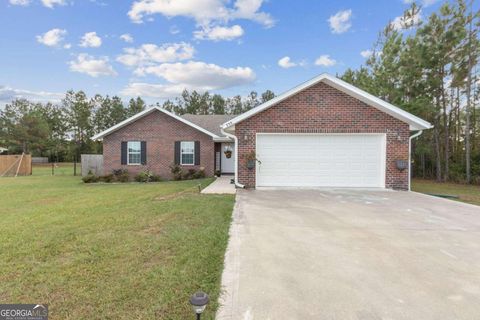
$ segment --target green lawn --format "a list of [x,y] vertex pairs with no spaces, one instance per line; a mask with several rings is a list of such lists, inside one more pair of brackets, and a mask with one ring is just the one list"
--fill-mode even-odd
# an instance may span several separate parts
[[[234,200],[234,196],[198,195],[197,184],[207,185],[211,179],[149,184],[108,184],[84,185],[79,177],[38,175],[29,177],[0,178],[0,302],[5,303],[49,303],[50,319],[192,319],[193,314],[188,303],[189,295],[200,289],[210,294],[212,303],[207,308],[205,319],[212,319],[217,305],[224,254],[228,239],[228,232]],[[192,192],[178,194],[186,190]]]
[[[53,172],[55,176],[73,175],[74,171],[74,163],[58,163],[54,165]],[[37,164],[32,166],[32,175],[37,176],[52,176],[52,164]],[[81,174],[81,164],[77,162],[77,175],[80,176]]]
[[460,197],[456,200],[477,205],[480,205],[480,186],[476,185],[467,185],[451,183],[440,183],[430,180],[413,179],[412,182],[412,190],[423,193],[434,194],[452,195]]

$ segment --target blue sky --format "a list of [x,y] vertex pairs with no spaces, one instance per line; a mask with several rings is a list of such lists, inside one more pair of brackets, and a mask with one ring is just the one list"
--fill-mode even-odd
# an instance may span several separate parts
[[[217,92],[227,96],[238,94],[244,95],[253,90],[261,92],[267,89],[280,93],[323,72],[334,74],[341,73],[348,67],[356,68],[363,63],[379,32],[386,24],[402,14],[409,6],[409,0],[370,1],[270,0],[116,0],[0,0],[0,106],[15,97],[24,97],[39,101],[58,100],[69,89],[85,91],[89,94],[118,95],[125,99],[138,94],[149,102],[162,101],[176,96],[184,88]],[[425,17],[440,6],[441,1],[423,0],[421,16]]]

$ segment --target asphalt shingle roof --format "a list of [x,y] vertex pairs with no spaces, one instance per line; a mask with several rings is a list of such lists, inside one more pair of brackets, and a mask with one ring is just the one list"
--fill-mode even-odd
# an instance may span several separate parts
[[222,133],[220,129],[220,125],[236,117],[235,115],[201,115],[185,114],[181,116],[181,117],[207,130],[212,133],[216,134],[220,137],[226,137]]

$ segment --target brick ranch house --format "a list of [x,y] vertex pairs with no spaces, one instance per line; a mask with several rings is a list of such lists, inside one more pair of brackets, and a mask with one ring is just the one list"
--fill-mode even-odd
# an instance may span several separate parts
[[[209,177],[216,171],[233,174],[238,187],[363,187],[408,190],[410,186],[410,156],[411,140],[433,125],[331,75],[322,74],[239,116],[215,115],[190,115],[178,116],[160,108],[150,108],[93,137],[104,141],[104,171],[108,172],[114,169],[124,168],[133,174],[148,169],[166,178],[170,177],[170,164],[175,163],[186,169],[203,167]],[[417,131],[413,136],[410,131]]]

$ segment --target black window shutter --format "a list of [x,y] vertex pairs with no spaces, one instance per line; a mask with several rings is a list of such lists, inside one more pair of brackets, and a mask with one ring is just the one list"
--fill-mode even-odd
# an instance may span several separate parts
[[121,163],[122,165],[126,165],[127,163],[127,143],[128,142],[125,141],[121,142]]
[[194,151],[195,155],[195,165],[200,165],[200,143],[199,141],[195,141],[195,147]]
[[142,165],[146,165],[147,163],[147,145],[146,141],[141,141],[141,163]]
[[174,161],[176,165],[180,164],[180,141],[176,141],[175,143],[174,154]]

